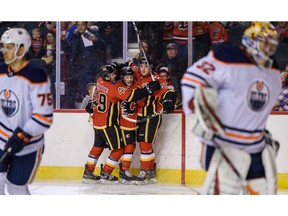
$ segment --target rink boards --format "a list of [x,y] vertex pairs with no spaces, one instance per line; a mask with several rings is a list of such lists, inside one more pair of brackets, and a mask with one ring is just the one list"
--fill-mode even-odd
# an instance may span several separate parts
[[[88,114],[81,110],[56,110],[54,113],[54,122],[50,129],[46,132],[45,137],[46,141],[45,150],[40,168],[36,177],[36,181],[48,181],[52,180],[59,181],[67,181],[71,180],[76,181],[81,181],[85,163],[89,152],[94,143],[94,136],[92,126],[88,121]],[[154,146],[154,151],[156,155],[157,171],[157,178],[159,183],[166,184],[178,184],[194,186],[201,186],[205,178],[205,173],[202,169],[199,162],[200,154],[200,144],[195,136],[191,132],[196,117],[193,115],[186,118],[182,111],[177,111],[168,115],[163,115],[163,120],[156,140]],[[278,185],[279,189],[288,189],[287,177],[288,167],[288,143],[287,145],[288,135],[285,130],[288,126],[288,115],[282,112],[275,114],[271,114],[268,121],[268,128],[280,143],[281,147],[277,158],[278,174]],[[134,154],[131,168],[131,172],[136,175],[138,174],[140,165],[139,160],[139,151],[137,146]],[[95,173],[99,175],[100,169],[100,164],[104,162],[109,153],[108,149],[105,150],[99,159]],[[112,174],[118,176],[118,167]]]

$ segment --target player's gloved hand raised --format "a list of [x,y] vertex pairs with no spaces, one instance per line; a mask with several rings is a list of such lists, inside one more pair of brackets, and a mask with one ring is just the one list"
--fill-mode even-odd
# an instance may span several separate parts
[[148,83],[148,84],[143,87],[148,91],[148,95],[149,93],[150,95],[157,91],[161,89],[160,83],[159,80],[154,80],[156,81],[152,81]]
[[87,103],[85,110],[87,111],[85,112],[92,113],[93,113],[93,111],[97,106],[97,100],[91,101],[93,100],[89,100],[88,105]]
[[9,151],[9,154],[12,155],[13,155],[21,151],[28,142],[29,144],[29,142],[32,137],[32,136],[22,130],[21,128],[17,127],[13,134],[9,139],[4,148],[4,151]]
[[175,107],[175,106],[174,102],[170,99],[164,99],[162,102],[163,107],[163,111],[167,113],[172,113],[174,111]]

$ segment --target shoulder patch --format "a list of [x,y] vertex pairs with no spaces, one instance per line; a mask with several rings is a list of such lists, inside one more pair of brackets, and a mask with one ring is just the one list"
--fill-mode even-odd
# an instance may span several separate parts
[[128,89],[122,86],[120,86],[119,88],[118,86],[118,91],[120,95],[124,93],[124,92]]

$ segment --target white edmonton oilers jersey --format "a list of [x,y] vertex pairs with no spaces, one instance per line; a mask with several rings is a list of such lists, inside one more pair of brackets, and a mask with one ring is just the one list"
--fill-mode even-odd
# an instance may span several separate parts
[[25,146],[23,150],[15,155],[24,155],[37,150],[44,145],[44,132],[51,126],[53,119],[53,104],[50,86],[50,82],[44,71],[35,65],[27,62],[27,64],[20,70],[14,73],[10,69],[6,64],[2,63],[0,65],[0,98],[1,102],[0,113],[0,147],[3,151],[5,144],[11,136],[16,128],[19,127],[32,136],[33,136],[29,143]]
[[[254,64],[245,54],[241,47],[230,45],[223,45],[209,52],[207,56],[201,59],[188,68],[181,81],[181,85],[183,97],[183,108],[186,115],[193,113],[189,107],[189,103],[194,98],[194,91],[198,86],[209,87],[217,89],[217,104],[220,117],[225,129],[225,135],[221,136],[217,135],[214,140],[224,145],[229,145],[243,150],[249,153],[256,153],[262,151],[265,146],[263,132],[270,112],[275,103],[277,98],[281,91],[281,83],[280,72],[275,63],[271,69],[261,69]],[[214,144],[206,142],[206,144]]]

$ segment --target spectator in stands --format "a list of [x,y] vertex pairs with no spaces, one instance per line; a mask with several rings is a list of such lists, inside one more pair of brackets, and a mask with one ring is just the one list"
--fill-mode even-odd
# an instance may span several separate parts
[[288,64],[283,72],[282,70],[281,76],[282,84],[282,91],[278,98],[277,99],[275,106],[273,107],[273,111],[288,111]]
[[178,95],[181,99],[181,92],[180,85],[180,81],[183,75],[186,70],[187,66],[187,62],[184,62],[178,55],[178,47],[176,43],[169,43],[166,47],[166,52],[161,62],[156,68],[158,69],[162,67],[167,67],[170,75],[170,78],[172,82],[176,88],[175,91],[179,93]]
[[55,105],[55,100],[56,94],[55,96],[56,91],[55,89],[56,75],[56,40],[55,33],[52,31],[51,31],[47,33],[46,37],[43,42],[43,47],[45,51],[45,55],[40,59],[44,60],[47,66],[50,73],[48,74],[47,74],[51,81],[51,91],[53,96],[54,102]]
[[180,86],[178,86],[178,82],[175,82],[175,79],[174,82],[171,80],[169,72],[167,67],[161,67],[157,72],[158,74],[166,80],[167,84],[167,88],[175,91],[175,92],[177,96],[176,105],[180,104],[181,103],[181,99]]
[[89,82],[86,86],[87,93],[85,97],[82,101],[81,106],[80,108],[82,109],[86,109],[87,106],[89,101],[93,99],[94,99],[96,91],[95,92],[96,87],[96,83],[94,82],[90,83]]
[[143,49],[144,51],[145,53],[147,58],[148,58],[151,65],[154,65],[154,60],[155,60],[154,56],[152,52],[150,52],[149,44],[147,40],[142,40],[141,43],[142,43],[143,51],[141,47],[139,47],[140,52],[136,54],[132,60],[134,64],[139,64],[139,60],[140,62],[141,60],[144,56]]
[[209,52],[211,46],[211,42],[207,26],[208,26],[208,22],[193,22],[193,27],[192,31],[193,39],[193,62],[194,62],[204,56]]
[[215,46],[228,40],[228,35],[226,30],[224,26],[221,22],[212,22],[207,26],[210,38],[212,45],[211,49],[212,48]]
[[167,44],[172,43],[173,41],[173,34],[174,26],[173,22],[165,22],[163,27],[162,40],[162,53],[165,53],[166,52],[166,48]]
[[36,28],[32,30],[32,38],[31,49],[33,58],[42,58],[45,54],[45,49],[44,51],[42,44],[43,46],[43,41],[41,37],[41,30],[38,28]]
[[279,37],[280,41],[288,43],[288,23],[286,22],[277,22],[276,26],[275,27],[279,35]]
[[74,85],[70,91],[79,91],[79,96],[73,95],[78,98],[71,98],[71,100],[80,103],[86,94],[86,86],[87,84],[96,80],[97,73],[99,70],[101,65],[99,63],[99,48],[106,45],[104,41],[99,34],[99,33],[94,31],[87,26],[87,22],[77,22],[77,29],[74,33],[71,38],[68,42],[69,48],[69,61],[73,71],[77,73],[75,77],[71,77],[71,79],[76,79],[77,84],[79,89],[77,90]]
[[177,24],[178,23],[174,23],[174,25],[178,25],[173,29],[173,35],[174,43],[177,45],[178,49],[178,54],[179,58],[183,59],[187,59],[188,57],[188,22],[180,22]]

